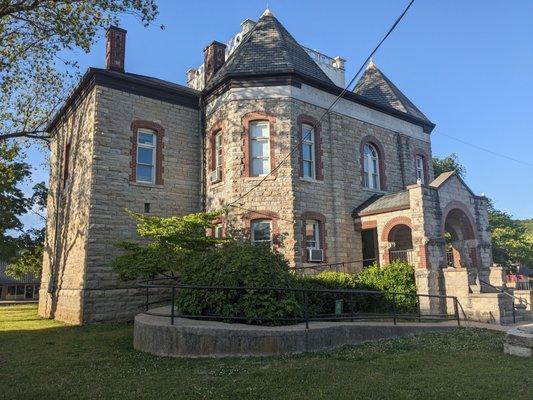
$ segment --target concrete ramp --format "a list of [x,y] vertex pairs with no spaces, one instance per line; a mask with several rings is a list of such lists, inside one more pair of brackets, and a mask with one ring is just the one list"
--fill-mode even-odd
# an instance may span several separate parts
[[135,317],[134,334],[134,349],[160,356],[183,357],[231,357],[266,356],[309,352],[333,348],[345,345],[353,345],[376,340],[395,338],[434,331],[455,329],[458,325],[453,321],[430,323],[399,323],[395,325],[391,322],[311,322],[307,331],[304,324],[277,326],[271,327],[176,318],[172,326],[169,318],[141,313]]

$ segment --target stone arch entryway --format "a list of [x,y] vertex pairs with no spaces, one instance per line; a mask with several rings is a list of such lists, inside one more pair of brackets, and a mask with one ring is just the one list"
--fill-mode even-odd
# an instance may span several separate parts
[[389,220],[382,230],[381,241],[383,244],[383,260],[385,264],[398,260],[405,261],[414,266],[413,240],[412,236],[411,221],[409,217],[396,217]]
[[466,268],[471,276],[470,280],[475,281],[479,269],[478,242],[473,219],[470,213],[462,203],[458,202],[452,202],[446,208],[443,214],[443,218],[442,233],[445,239],[446,263],[446,267],[461,268]]

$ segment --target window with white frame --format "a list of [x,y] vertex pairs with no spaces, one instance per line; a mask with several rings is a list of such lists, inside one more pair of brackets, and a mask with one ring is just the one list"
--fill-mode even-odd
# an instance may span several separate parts
[[214,167],[214,171],[216,171],[216,175],[217,179],[220,179],[221,175],[222,163],[222,133],[220,130],[214,137],[213,146],[214,144],[214,161],[213,165]]
[[312,126],[303,123],[301,130],[302,136],[302,159],[303,177],[308,178],[315,179],[315,136],[314,131]]
[[251,221],[251,240],[253,244],[267,243],[270,244],[272,243],[272,221],[268,219],[260,219]]
[[155,183],[156,147],[156,134],[152,131],[144,129],[138,129],[137,140],[136,177],[138,182],[151,183]]
[[250,138],[251,160],[250,158],[251,166],[251,176],[263,176],[270,173],[270,129],[268,121],[255,121],[250,123]]
[[307,249],[320,249],[320,222],[316,220],[305,220],[305,241]]
[[222,223],[220,223],[215,225],[213,231],[214,229],[214,237],[217,238],[222,238],[223,236],[223,227]]
[[379,162],[380,162],[378,153],[375,147],[371,144],[368,143],[364,145],[363,164],[363,183],[365,187],[378,190],[380,189]]
[[415,159],[416,167],[416,174],[417,180],[421,180],[419,181],[424,184],[425,182],[425,169],[424,171],[425,165],[425,161],[423,156],[421,155],[416,155]]

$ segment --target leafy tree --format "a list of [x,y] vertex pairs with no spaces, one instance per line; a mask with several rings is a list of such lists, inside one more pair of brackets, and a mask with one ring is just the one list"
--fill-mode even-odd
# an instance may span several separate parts
[[508,267],[516,263],[529,265],[533,265],[533,236],[527,232],[527,230],[519,221],[513,220],[509,214],[495,209],[491,201],[489,201],[489,223],[491,230],[492,240],[493,256],[494,262],[502,265]]
[[126,241],[118,242],[117,246],[125,251],[113,261],[112,266],[122,279],[126,280],[140,278],[147,278],[161,274],[165,275],[179,272],[184,263],[194,257],[216,247],[221,244],[229,241],[229,239],[220,239],[207,235],[207,230],[213,227],[212,220],[220,214],[216,212],[191,214],[181,217],[174,217],[166,218],[142,215],[127,210],[129,215],[137,221],[137,232],[139,236],[149,239],[148,245],[144,245],[133,241]]
[[455,171],[460,177],[464,179],[466,172],[464,166],[459,163],[457,155],[454,153],[446,157],[442,158],[437,157],[433,157],[432,162],[434,172],[434,176],[437,177],[444,172]]
[[[21,279],[27,275],[40,276],[42,271],[43,253],[44,247],[45,227],[38,229],[31,229],[13,240],[16,248],[16,254],[11,260],[5,273],[15,279]],[[44,223],[46,218],[44,214],[46,207],[46,201],[48,190],[43,181],[33,187],[34,192],[28,203],[28,210],[40,217]]]
[[12,138],[23,138],[49,140],[50,136],[44,130],[47,124],[70,88],[73,78],[77,76],[77,64],[71,60],[64,58],[68,50],[79,49],[88,52],[95,40],[98,32],[112,24],[117,24],[120,14],[136,15],[146,26],[156,18],[158,10],[154,0],[0,0],[0,141]]
[[15,255],[18,248],[18,243],[17,238],[10,235],[9,231],[18,232],[22,231],[23,225],[19,217],[24,214],[31,205],[31,200],[25,197],[23,192],[18,185],[30,176],[30,166],[21,160],[19,154],[19,146],[15,144],[11,145],[4,142],[0,142],[0,259],[6,260],[10,259]]

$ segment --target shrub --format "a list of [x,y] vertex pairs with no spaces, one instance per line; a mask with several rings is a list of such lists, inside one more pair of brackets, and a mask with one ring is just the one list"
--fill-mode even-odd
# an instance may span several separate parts
[[[343,313],[361,313],[373,311],[378,308],[375,303],[383,301],[382,299],[373,295],[342,293],[314,292],[308,292],[308,309],[310,315],[321,315],[334,314],[335,310],[335,302],[342,299],[343,305]],[[356,276],[341,272],[325,271],[316,275],[310,276],[298,277],[299,286],[309,289],[348,290],[368,290],[372,289],[365,284],[358,281]]]
[[[272,252],[269,246],[255,245],[244,243],[230,243],[220,247],[208,250],[201,255],[191,258],[182,268],[180,276],[182,283],[191,285],[222,286],[275,287],[285,288],[294,285],[294,276],[290,273],[288,264],[282,255]],[[263,324],[288,323],[267,321],[271,318],[287,318],[298,317],[302,315],[302,310],[295,293],[253,290],[205,290],[181,289],[177,296],[177,306],[180,312],[185,315],[216,315],[225,317],[234,316],[243,317],[241,322]]]
[[[401,293],[416,293],[416,285],[414,277],[414,268],[405,262],[399,261],[395,261],[388,265],[381,268],[377,263],[362,270],[357,277],[358,282],[366,286],[372,290]],[[386,295],[387,300],[390,304],[394,302],[398,311],[409,312],[415,311],[417,306],[416,296],[398,295]]]

